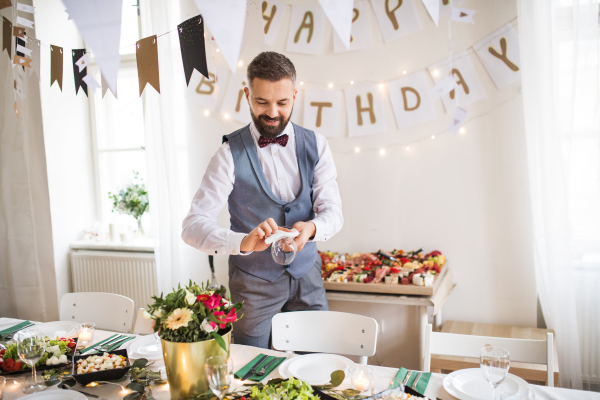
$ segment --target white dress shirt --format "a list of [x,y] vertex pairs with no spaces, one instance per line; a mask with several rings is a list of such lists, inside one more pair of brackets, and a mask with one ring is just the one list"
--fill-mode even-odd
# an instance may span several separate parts
[[[225,142],[213,156],[207,168],[199,189],[193,199],[190,210],[183,222],[182,238],[188,244],[206,253],[219,255],[240,254],[240,245],[243,239],[249,232],[238,233],[226,228],[217,227],[217,216],[227,203],[235,181],[234,162],[229,143]],[[336,181],[337,173],[327,141],[322,135],[315,132],[319,159],[315,167],[313,182],[313,208],[316,215],[312,221],[316,227],[316,233],[312,241],[326,241],[341,230],[343,224],[342,207],[338,185]],[[262,148],[257,145],[260,134],[252,122],[250,128],[264,175],[271,190],[280,200],[288,203],[294,201],[301,191],[302,185],[296,153],[296,146],[293,125],[289,122],[282,134],[288,134],[289,138],[287,146],[283,147],[278,144],[270,144]]]

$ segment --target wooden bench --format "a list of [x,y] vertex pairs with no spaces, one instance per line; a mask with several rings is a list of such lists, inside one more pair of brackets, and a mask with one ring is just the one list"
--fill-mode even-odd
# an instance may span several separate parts
[[[547,332],[555,333],[551,330],[520,326],[475,323],[455,321],[445,321],[440,330],[441,332],[459,334],[522,339],[545,340]],[[431,355],[431,371],[436,372],[449,373],[460,369],[471,368],[479,368],[479,359],[449,356]],[[509,372],[522,378],[530,383],[545,385],[547,372],[544,365],[511,362],[510,368]],[[554,385],[558,387],[559,377],[559,372],[557,350],[557,339],[554,335]]]

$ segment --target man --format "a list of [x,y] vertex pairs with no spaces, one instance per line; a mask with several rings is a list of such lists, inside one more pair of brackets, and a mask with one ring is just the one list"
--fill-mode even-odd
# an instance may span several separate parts
[[[272,317],[280,311],[329,310],[321,275],[321,261],[314,242],[328,240],[340,230],[343,224],[341,201],[336,180],[337,174],[331,153],[325,138],[290,122],[297,91],[295,87],[296,72],[293,63],[285,56],[274,52],[262,52],[250,63],[247,70],[248,86],[245,91],[253,122],[247,126],[224,137],[223,144],[210,161],[199,189],[192,202],[191,208],[183,223],[182,239],[188,244],[211,255],[229,255],[229,286],[233,302],[244,302],[243,318],[235,324],[233,334],[235,343],[268,348]],[[276,264],[264,240],[284,226],[295,228],[301,233],[295,240],[298,250],[295,260],[289,266]],[[230,214],[230,230],[216,226],[217,216],[227,201]]]

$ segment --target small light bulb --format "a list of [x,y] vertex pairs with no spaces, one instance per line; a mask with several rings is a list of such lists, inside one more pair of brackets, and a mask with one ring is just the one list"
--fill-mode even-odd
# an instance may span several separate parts
[[406,149],[408,152],[410,149],[410,147],[407,146]]
[[358,147],[355,148],[355,153],[359,153],[360,152],[360,148]]
[[225,114],[224,117],[225,119],[229,119],[230,118],[229,114]]
[[303,85],[305,83],[301,82],[300,81],[300,85]]
[[243,66],[243,62],[241,59],[238,63],[239,68],[240,67]]
[[380,149],[379,154],[382,156],[384,156],[386,152],[385,149]]
[[435,135],[431,135],[433,136],[430,138],[435,139]]
[[217,47],[216,52],[220,52],[220,48],[219,50]]
[[205,110],[204,113],[205,116],[209,116],[210,113],[209,110]]
[[406,74],[408,72],[404,70],[403,73],[404,74]]
[[329,83],[328,87],[331,88],[333,87],[333,83]]
[[384,84],[380,83],[379,86],[380,89],[383,89],[384,88]]
[[463,127],[461,127],[459,131],[461,135],[462,134],[464,135],[466,133],[466,129]]
[[437,69],[433,71],[433,75],[436,76],[440,75],[439,74],[439,69],[438,71]]
[[354,81],[350,81],[350,84],[353,85],[354,83]]

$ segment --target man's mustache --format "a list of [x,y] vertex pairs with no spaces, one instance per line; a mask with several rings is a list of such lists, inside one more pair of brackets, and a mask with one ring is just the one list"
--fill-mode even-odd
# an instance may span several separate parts
[[259,118],[268,121],[272,122],[275,121],[280,121],[284,119],[281,116],[274,118],[269,117],[265,115],[260,115]]

